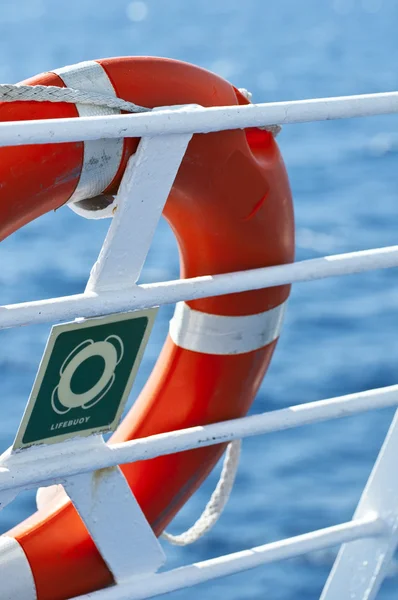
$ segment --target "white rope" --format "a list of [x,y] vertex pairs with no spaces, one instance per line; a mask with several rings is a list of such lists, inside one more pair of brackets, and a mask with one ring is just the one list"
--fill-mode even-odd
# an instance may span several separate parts
[[184,546],[195,542],[206,533],[213,528],[220,517],[229,499],[234,483],[238,467],[241,448],[241,440],[236,440],[229,443],[226,452],[220,478],[214,491],[202,514],[192,527],[177,536],[164,531],[161,537],[173,545]]
[[7,102],[23,101],[56,102],[76,103],[113,108],[135,113],[147,112],[152,109],[143,107],[116,97],[94,92],[88,92],[67,87],[65,88],[54,86],[34,85],[36,86],[22,85],[0,84],[0,101]]
[[[257,128],[263,130],[268,131],[275,137],[281,132],[282,128],[280,125],[274,124],[276,125],[272,125],[260,127]],[[238,90],[251,104],[252,94],[252,93],[245,88],[238,88]]]
[[[150,112],[150,108],[143,107],[117,97],[95,92],[88,92],[68,87],[64,88],[53,86],[38,85],[32,86],[28,85],[0,84],[0,102],[32,101],[45,102],[63,102],[76,104],[77,103],[118,109],[133,113],[137,113]],[[263,129],[271,132],[275,138],[282,129],[279,125],[269,125],[258,129]],[[250,92],[241,88],[239,91],[250,100],[251,96]]]
[[272,125],[261,127],[263,126],[258,127],[258,129],[264,130],[269,132],[275,137],[281,132],[282,128],[280,125],[274,124],[276,125]]

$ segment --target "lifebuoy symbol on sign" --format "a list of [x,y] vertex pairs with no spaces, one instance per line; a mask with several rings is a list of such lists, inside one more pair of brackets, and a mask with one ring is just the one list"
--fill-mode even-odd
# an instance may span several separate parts
[[[110,389],[114,382],[115,378],[115,369],[122,359],[124,352],[124,346],[121,338],[116,335],[110,335],[103,341],[95,342],[91,339],[85,340],[73,349],[63,363],[60,370],[60,379],[58,385],[54,388],[51,398],[51,404],[54,411],[58,414],[62,415],[67,413],[73,408],[78,408],[89,409],[100,401]],[[88,359],[97,356],[101,357],[104,362],[104,367],[95,384],[88,390],[82,393],[76,393],[72,391],[71,386],[72,377],[80,366]]]

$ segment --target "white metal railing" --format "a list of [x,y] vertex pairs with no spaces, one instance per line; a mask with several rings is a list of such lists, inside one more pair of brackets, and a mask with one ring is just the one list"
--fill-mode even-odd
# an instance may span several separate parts
[[[303,535],[161,573],[155,573],[163,559],[158,545],[133,496],[120,515],[116,509],[117,493],[124,490],[116,465],[180,451],[341,417],[373,409],[398,405],[398,385],[291,407],[263,414],[107,446],[100,436],[72,440],[49,446],[32,448],[16,454],[5,453],[0,460],[0,500],[4,506],[21,491],[44,484],[62,483],[77,507],[89,531],[115,577],[116,586],[83,597],[98,600],[129,600],[154,596],[264,564],[344,543],[322,595],[323,600],[338,600],[346,596],[370,600],[375,597],[383,578],[386,566],[398,542],[398,480],[390,471],[398,453],[398,415],[394,420],[352,521]],[[118,196],[118,210],[113,218],[95,270],[83,294],[0,307],[0,328],[94,316],[193,299],[371,270],[398,266],[398,246],[321,258],[288,265],[153,284],[134,285],[138,278],[169,191],[192,133],[255,126],[363,116],[398,112],[398,97],[395,93],[233,107],[173,107],[151,113],[0,124],[0,146],[85,140],[109,137],[142,137],[134,162],[130,160]],[[107,495],[107,478],[97,488],[93,511],[86,506],[94,470],[110,466],[109,478],[116,494]],[[136,560],[135,571],[125,561],[127,542],[130,559]],[[136,242],[133,261],[130,245],[131,238]],[[134,549],[134,535],[139,534],[139,548]],[[146,558],[142,563],[143,543],[147,547]],[[115,534],[120,544],[114,544]],[[135,521],[134,527],[125,524]]]
[[[98,469],[150,459],[154,457],[227,442],[234,440],[285,430],[383,408],[398,406],[398,385],[292,406],[282,409],[205,426],[200,426],[116,444],[92,445],[89,439],[82,439],[72,444],[68,442],[44,447],[35,447],[13,458],[13,471],[0,471],[0,492],[15,488],[26,490],[42,484],[48,485],[54,483],[54,477],[61,478]],[[76,448],[76,443],[81,444],[78,452]]]
[[[138,600],[159,595],[236,573],[243,570],[251,569],[264,564],[295,557],[316,550],[320,550],[338,544],[371,538],[376,538],[386,533],[384,524],[381,519],[373,515],[367,517],[291,538],[208,560],[199,562],[163,573],[156,574],[127,582],[113,588],[102,591],[96,596],[102,600]],[[335,598],[344,598],[341,594]],[[81,600],[86,596],[80,596]]]
[[125,289],[96,292],[87,291],[83,294],[74,295],[18,304],[6,305],[0,308],[0,328],[16,327],[33,323],[52,322],[79,317],[92,317],[120,311],[134,310],[201,298],[270,287],[291,283],[352,274],[371,270],[398,267],[398,246],[392,246],[307,260],[286,265],[254,269],[241,272],[198,277],[189,279],[138,285]]
[[259,104],[242,106],[202,108],[198,107],[179,107],[131,115],[115,115],[104,117],[82,117],[77,120],[68,118],[4,123],[0,124],[0,146],[13,146],[26,144],[66,142],[107,138],[157,136],[168,134],[182,134],[205,133],[224,130],[272,125],[276,123],[281,125],[285,124],[389,114],[398,112],[398,92],[387,93]]

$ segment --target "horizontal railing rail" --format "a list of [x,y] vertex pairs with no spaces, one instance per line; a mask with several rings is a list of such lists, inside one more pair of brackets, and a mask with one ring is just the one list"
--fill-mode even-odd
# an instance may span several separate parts
[[264,126],[276,124],[282,125],[296,123],[390,114],[398,112],[398,92],[388,92],[375,94],[257,104],[242,106],[227,106],[203,108],[199,107],[193,110],[189,107],[174,108],[130,115],[114,115],[103,117],[87,117],[8,122],[0,124],[0,146],[13,146],[29,144],[58,143],[108,138],[156,136],[171,134],[207,133],[224,130]]
[[6,461],[0,471],[0,492],[16,488],[25,490],[44,484],[62,483],[64,478],[74,475],[123,464],[150,459],[155,457],[228,442],[235,440],[299,427],[315,423],[342,418],[367,411],[398,406],[398,385],[292,406],[286,408],[218,423],[165,433],[116,444],[95,444],[90,448],[91,438],[77,439],[54,445],[30,448],[29,452],[24,451],[12,457],[12,469],[8,470]]
[[290,283],[301,282],[352,274],[379,269],[398,267],[398,246],[387,247],[311,259],[291,264],[261,268],[231,273],[213,275],[155,283],[136,285],[108,291],[93,292],[29,302],[0,306],[0,329],[27,325],[35,323],[53,322],[80,317],[93,317],[114,312],[135,310],[202,298],[277,286]]
[[102,590],[86,596],[81,596],[73,600],[142,600],[149,597],[154,597],[201,583],[230,575],[265,564],[292,558],[311,552],[320,550],[344,543],[382,536],[386,533],[385,523],[375,515],[370,515],[366,517],[312,532],[230,554],[149,576],[124,582],[115,587]]

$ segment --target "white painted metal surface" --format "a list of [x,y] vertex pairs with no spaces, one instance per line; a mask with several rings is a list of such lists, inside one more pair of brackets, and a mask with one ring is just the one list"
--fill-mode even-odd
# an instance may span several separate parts
[[378,514],[387,526],[390,534],[376,540],[369,539],[343,546],[340,551],[320,600],[332,600],[339,598],[347,597],[351,600],[374,600],[386,574],[386,570],[390,562],[398,543],[398,482],[394,472],[398,454],[398,411],[397,411],[385,441],[354,515],[354,519],[360,519],[369,514]]
[[398,385],[387,387],[325,400],[303,404],[261,414],[204,426],[195,427],[126,442],[92,447],[85,438],[68,441],[51,446],[35,447],[23,453],[10,456],[7,451],[0,458],[0,495],[15,488],[19,490],[30,489],[41,484],[61,483],[69,476],[94,470],[151,458],[204,446],[213,445],[239,439],[298,427],[383,408],[398,406]]
[[[180,451],[341,417],[373,409],[398,405],[398,385],[388,387],[297,406],[264,414],[113,445],[105,445],[100,438],[71,440],[50,446],[36,447],[14,454],[7,452],[0,457],[0,508],[12,500],[20,491],[41,485],[61,484],[65,486],[115,577],[117,585],[84,597],[100,600],[122,600],[151,597],[267,563],[338,544],[344,544],[324,591],[322,600],[339,600],[344,597],[370,600],[374,598],[398,540],[398,485],[389,466],[395,463],[398,450],[398,416],[393,424],[352,522],[158,574],[154,573],[164,559],[158,543],[116,465]],[[311,260],[289,265],[154,284],[135,285],[150,244],[155,227],[192,133],[253,126],[290,123],[398,112],[398,92],[384,94],[236,107],[205,108],[174,107],[143,114],[0,124],[0,146],[39,143],[145,136],[127,169],[115,204],[116,212],[103,248],[84,294],[0,307],[0,328],[94,316],[198,298],[383,268],[398,267],[398,246]],[[132,554],[123,557],[115,542],[115,531],[125,552],[130,542]],[[129,249],[132,230],[135,243],[134,253]]]
[[398,92],[385,93],[260,104],[251,104],[246,106],[214,107],[199,109],[192,114],[190,107],[182,107],[178,110],[165,109],[154,112],[129,115],[117,115],[106,117],[83,117],[77,121],[65,118],[34,121],[0,123],[0,146],[10,146],[37,143],[50,143],[89,140],[107,138],[157,136],[168,134],[208,133],[214,131],[281,124],[298,123],[396,113],[398,109]]
[[156,537],[145,518],[122,473],[117,466],[86,473],[82,473],[67,479],[64,488],[83,520],[92,538],[117,582],[123,581],[131,576],[154,573],[162,566],[166,559],[163,551]]
[[[92,270],[87,286],[90,291],[97,292],[106,289],[118,289],[124,286],[131,287],[139,277],[156,228],[191,135],[175,135],[164,138],[145,138],[140,141],[136,154],[129,161],[115,201],[115,214],[97,261]],[[92,472],[81,473],[67,479],[64,488],[79,513],[98,549],[113,575],[116,584],[134,575],[155,573],[165,561],[165,555],[156,537],[145,518],[123,475],[117,465]],[[89,448],[100,449],[104,444],[102,436],[93,436]],[[154,191],[153,180],[159,182]],[[133,238],[135,251],[131,252]]]
[[[129,581],[119,586],[90,594],[90,600],[142,600],[149,597],[153,597],[207,581],[257,567],[264,564],[295,557],[315,550],[319,550],[345,542],[370,538],[377,538],[385,533],[384,523],[374,515],[369,515],[366,519],[356,520],[295,537],[238,552],[193,564],[163,573]],[[77,600],[82,600],[88,596],[80,596]],[[341,596],[335,600],[343,600]]]
[[301,282],[380,269],[398,267],[398,245],[383,248],[322,257],[285,265],[255,269],[239,272],[148,284],[141,284],[125,289],[104,291],[100,293],[88,292],[64,297],[0,306],[0,329],[37,323],[64,321],[79,317],[90,317],[117,312],[142,309],[176,302],[276,286],[288,283]]
[[[115,203],[115,213],[97,262],[93,267],[86,291],[97,293],[103,291],[130,288],[135,284],[140,274],[159,220],[182,159],[192,135],[168,135],[163,138],[144,138],[140,143],[135,155],[131,157],[121,184]],[[158,182],[156,186],[152,185],[154,181]],[[133,240],[134,252],[131,251]]]

